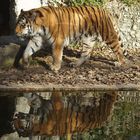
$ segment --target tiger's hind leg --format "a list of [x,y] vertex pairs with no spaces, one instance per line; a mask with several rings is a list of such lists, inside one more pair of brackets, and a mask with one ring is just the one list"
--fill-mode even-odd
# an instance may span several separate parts
[[82,39],[82,46],[83,48],[81,56],[77,61],[73,63],[73,62],[69,65],[73,67],[78,67],[84,63],[84,62],[90,58],[93,48],[95,45],[97,41],[97,39],[96,41],[97,36],[86,36],[85,38],[85,35]]
[[116,67],[121,66],[125,64],[125,60],[124,57],[123,52],[120,48],[117,53],[116,51],[115,53],[117,57],[118,61],[114,62],[114,63]]
[[121,49],[121,44],[117,38],[116,40],[112,40],[108,42],[107,41],[107,45],[109,45],[112,50],[117,57],[117,60],[119,61],[114,62],[114,64],[116,67],[121,66],[125,64],[125,60],[122,48]]

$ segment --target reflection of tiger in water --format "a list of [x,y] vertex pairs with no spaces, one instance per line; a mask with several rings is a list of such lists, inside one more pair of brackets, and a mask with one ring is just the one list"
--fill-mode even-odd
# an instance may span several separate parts
[[[109,45],[116,55],[118,59],[119,63],[114,64],[124,64],[124,58],[123,53],[121,49],[120,37],[115,30],[112,22],[112,18],[110,14],[102,8],[90,6],[78,6],[76,7],[43,7],[26,11],[21,11],[17,23],[15,31],[17,36],[22,37],[30,37],[29,42],[23,53],[23,60],[27,63],[30,56],[43,47],[45,42],[52,47],[53,57],[53,64],[51,67],[52,70],[57,71],[61,68],[61,64],[63,53],[63,48],[71,42],[75,40],[81,39],[83,46],[83,51],[80,59],[76,62],[74,66],[80,66],[83,62],[89,58],[93,48],[97,40],[102,39],[108,45]],[[16,66],[21,56],[19,55],[14,65]]]
[[[14,122],[15,127],[18,132],[23,136],[35,135],[58,136],[62,136],[66,135],[70,138],[70,134],[77,132],[78,133],[83,133],[94,128],[100,127],[107,119],[110,114],[117,95],[115,92],[107,93],[101,93],[105,95],[103,95],[99,98],[94,97],[90,98],[91,97],[87,98],[79,96],[74,96],[66,97],[67,100],[62,100],[65,98],[60,95],[60,93],[56,93],[56,92],[52,94],[51,100],[46,100],[39,96],[35,94],[33,94],[29,97],[30,96],[27,97],[30,103],[31,108],[31,112],[30,113],[27,117],[29,119],[22,120],[22,122],[19,116]],[[29,117],[30,114],[34,114],[33,117],[32,121]],[[29,120],[32,122],[30,123],[31,122],[24,123]]]

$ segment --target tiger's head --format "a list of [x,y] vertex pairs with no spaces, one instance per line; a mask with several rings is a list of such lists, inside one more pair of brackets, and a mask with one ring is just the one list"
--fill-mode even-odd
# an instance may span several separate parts
[[38,10],[32,9],[33,10],[25,11],[21,10],[21,12],[18,18],[16,25],[15,32],[17,36],[22,37],[31,37],[37,35],[39,32],[42,22],[41,18],[43,17],[42,12]]
[[13,119],[13,125],[14,129],[18,132],[19,136],[27,137],[28,136],[31,134],[31,130],[32,126],[31,128],[32,125],[31,118],[30,114],[26,114],[21,112],[19,112],[16,114],[15,115]]

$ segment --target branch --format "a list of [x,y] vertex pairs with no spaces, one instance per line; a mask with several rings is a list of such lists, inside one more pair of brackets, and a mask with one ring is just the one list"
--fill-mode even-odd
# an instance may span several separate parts
[[80,86],[75,86],[75,87],[68,85],[63,86],[61,85],[48,85],[44,86],[40,85],[29,84],[27,85],[16,85],[8,86],[0,85],[0,95],[1,93],[0,97],[2,94],[1,94],[2,92],[4,96],[4,93],[9,93],[9,95],[10,95],[17,93],[22,93],[39,92],[57,92],[55,91],[62,92],[91,92],[98,91],[102,92],[111,91],[140,91],[140,85],[131,84],[125,85],[95,85],[89,86],[83,85],[82,87]]
[[26,46],[27,44],[27,40],[22,40],[18,38],[18,37],[14,35],[9,35],[11,36],[1,36],[0,39],[0,45],[7,45],[11,43],[18,44],[19,45]]

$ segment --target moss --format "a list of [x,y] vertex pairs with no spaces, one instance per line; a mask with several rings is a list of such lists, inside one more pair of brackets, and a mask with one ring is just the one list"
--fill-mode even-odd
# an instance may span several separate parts
[[[94,5],[98,5],[102,6],[103,5],[107,2],[112,1],[110,0],[70,0],[72,1],[68,1],[67,4],[70,5],[77,6],[78,5],[82,5],[86,4],[87,5],[91,4]],[[140,0],[119,0],[121,1],[129,6],[132,5],[140,3]]]
[[88,5],[90,4],[95,5],[102,5],[108,1],[110,0],[71,0],[70,3],[70,5],[75,5],[73,6],[81,5],[85,5],[83,4]]
[[13,59],[9,58],[8,58],[4,60],[1,66],[2,67],[11,67],[13,64]]
[[121,0],[121,1],[129,6],[131,5],[135,5],[140,3],[140,0]]

